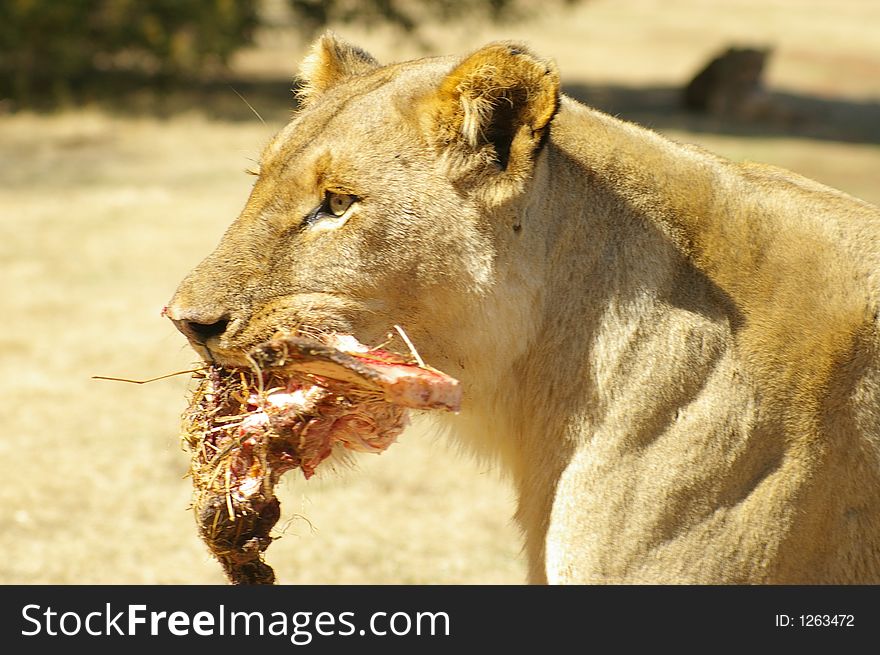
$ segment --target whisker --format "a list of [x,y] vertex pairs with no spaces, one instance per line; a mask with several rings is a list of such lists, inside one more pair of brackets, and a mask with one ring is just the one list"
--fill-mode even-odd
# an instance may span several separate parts
[[265,126],[266,124],[262,117],[252,105],[248,101],[248,100],[233,87],[229,85],[230,89],[245,103],[261,122]]

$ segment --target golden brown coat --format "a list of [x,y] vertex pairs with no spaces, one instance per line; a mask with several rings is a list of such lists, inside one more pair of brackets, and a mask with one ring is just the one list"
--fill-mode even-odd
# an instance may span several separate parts
[[[445,423],[475,453],[497,459],[513,478],[532,582],[721,583],[880,583],[880,377],[877,324],[880,218],[877,208],[784,170],[762,165],[733,163],[578,104],[560,94],[557,68],[516,43],[493,43],[462,59],[432,58],[381,67],[364,52],[328,34],[318,41],[304,66],[303,107],[265,150],[251,198],[221,244],[181,285],[168,311],[202,353],[228,364],[243,363],[241,352],[276,333],[310,326],[353,333],[363,342],[379,343],[392,324],[402,325],[427,361],[463,380],[466,409]],[[315,213],[330,193],[351,196],[355,201],[341,218]]]

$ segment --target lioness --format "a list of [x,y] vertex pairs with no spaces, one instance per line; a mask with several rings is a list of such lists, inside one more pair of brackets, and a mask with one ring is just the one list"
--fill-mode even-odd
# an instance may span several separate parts
[[327,33],[302,64],[301,108],[265,149],[250,199],[219,245],[180,285],[166,312],[203,357],[230,366],[246,366],[244,352],[274,335],[312,327],[356,336],[363,344],[379,343],[393,324],[401,324],[426,361],[462,380],[463,412],[441,419],[478,454],[496,457],[513,479],[532,583],[880,583],[880,340],[876,324],[880,289],[880,210],[866,203],[777,167],[728,161],[581,105],[560,94],[558,68],[516,43],[492,43],[463,58],[430,58],[382,67],[367,53]]

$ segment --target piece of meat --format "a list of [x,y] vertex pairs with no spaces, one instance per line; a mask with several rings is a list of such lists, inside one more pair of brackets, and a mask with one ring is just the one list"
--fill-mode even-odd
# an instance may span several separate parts
[[458,381],[430,367],[419,366],[397,354],[382,350],[369,350],[347,335],[341,337],[334,335],[330,345],[299,338],[289,338],[270,341],[258,347],[250,354],[262,370],[270,370],[294,374],[306,374],[369,390],[381,391],[387,402],[413,409],[442,409],[450,411],[460,411],[461,391]]
[[234,584],[273,583],[274,573],[261,556],[271,543],[270,532],[280,516],[280,506],[273,492],[277,481],[286,472],[298,467],[308,480],[318,466],[338,448],[379,454],[391,445],[407,425],[407,409],[439,409],[458,412],[462,395],[459,382],[442,373],[385,350],[366,348],[349,335],[331,335],[323,342],[295,337],[272,340],[257,347],[249,355],[255,370],[230,370],[212,366],[197,387],[183,418],[183,435],[191,453],[191,470],[194,486],[194,507],[200,534]]

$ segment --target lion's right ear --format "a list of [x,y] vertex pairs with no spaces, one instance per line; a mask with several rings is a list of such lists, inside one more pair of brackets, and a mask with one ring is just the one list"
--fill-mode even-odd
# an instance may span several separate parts
[[302,62],[299,69],[301,85],[297,92],[297,99],[301,107],[310,103],[314,98],[347,78],[369,72],[380,65],[369,53],[341,39],[331,31],[327,31],[313,43],[309,53]]

